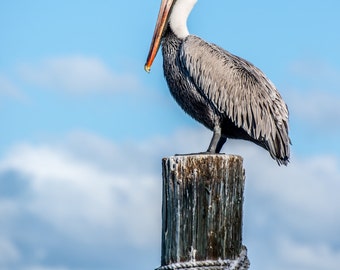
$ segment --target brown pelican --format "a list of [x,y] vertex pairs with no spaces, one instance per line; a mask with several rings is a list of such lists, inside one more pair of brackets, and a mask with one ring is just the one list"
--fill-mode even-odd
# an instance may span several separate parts
[[290,140],[288,134],[288,109],[276,88],[263,72],[246,60],[234,55],[214,44],[208,43],[196,36],[189,34],[186,23],[189,15],[197,0],[162,0],[149,52],[145,66],[145,70],[149,72],[154,59],[161,44],[162,46],[164,74],[168,84],[171,94],[184,111],[208,128],[214,132],[207,153],[219,153],[227,138],[231,138],[249,140],[266,149],[279,164],[287,165],[290,154]]

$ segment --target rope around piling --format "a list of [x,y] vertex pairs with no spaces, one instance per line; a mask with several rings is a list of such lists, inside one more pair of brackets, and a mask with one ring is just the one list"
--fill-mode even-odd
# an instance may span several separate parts
[[237,259],[233,260],[220,260],[222,259],[216,260],[198,261],[194,261],[175,263],[157,268],[156,270],[182,270],[195,268],[195,270],[248,270],[250,265],[249,260],[247,256],[247,250],[245,246],[243,246],[240,255]]

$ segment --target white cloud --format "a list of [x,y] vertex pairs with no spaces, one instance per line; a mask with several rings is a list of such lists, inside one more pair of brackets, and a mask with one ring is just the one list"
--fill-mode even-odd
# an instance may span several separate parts
[[19,68],[20,73],[23,78],[29,82],[44,88],[70,92],[78,94],[94,92],[114,92],[126,90],[131,90],[136,88],[137,82],[135,77],[129,74],[118,73],[109,68],[101,59],[95,57],[81,56],[66,56],[64,57],[53,57],[43,60],[36,64],[22,64]]
[[[23,212],[27,212],[49,224],[59,232],[76,241],[94,245],[105,242],[114,241],[111,245],[117,247],[121,245],[127,245],[135,247],[155,245],[158,239],[159,224],[156,219],[159,213],[160,199],[158,180],[147,171],[128,173],[124,174],[99,167],[96,161],[90,162],[84,159],[74,157],[72,151],[65,146],[55,145],[41,145],[35,146],[27,144],[21,144],[12,149],[5,159],[0,162],[0,172],[13,171],[19,172],[21,177],[29,182],[29,196],[24,200],[17,200],[13,202],[15,206],[13,210],[19,209]],[[111,162],[119,161],[120,152],[115,152]],[[10,211],[3,211],[9,217],[14,214]],[[89,235],[96,235],[90,238]]]
[[[308,215],[315,214],[323,220],[327,220],[331,224],[338,207],[334,204],[334,200],[337,200],[337,190],[340,190],[340,164],[336,157],[326,156],[311,157],[303,160],[293,157],[291,163],[286,169],[285,167],[278,169],[270,165],[271,160],[265,161],[265,157],[261,157],[261,155],[257,154],[261,161],[254,164],[249,164],[251,160],[255,160],[255,156],[247,158],[248,170],[250,175],[256,175],[256,185],[252,186],[258,192],[263,195],[275,197],[276,201],[281,204],[285,204],[287,208],[294,210],[292,213],[300,211],[304,214]],[[340,223],[340,216],[336,217],[338,223]],[[317,198],[323,198],[319,201]]]
[[[52,142],[35,145],[27,143],[15,146],[0,162],[0,174],[9,171],[17,171],[28,184],[27,192],[19,197],[7,197],[8,206],[0,208],[1,216],[8,220],[17,221],[18,216],[28,214],[48,225],[47,231],[39,231],[39,234],[48,235],[53,238],[53,234],[63,235],[77,247],[89,246],[105,246],[105,250],[123,245],[130,248],[145,249],[157,246],[160,240],[160,209],[161,183],[160,160],[163,155],[204,151],[210,140],[211,132],[199,130],[182,130],[169,137],[158,137],[142,142],[117,145],[108,140],[95,135],[82,132],[75,132],[62,142]],[[248,248],[250,259],[255,268],[268,269],[284,269],[285,265],[292,269],[335,269],[340,264],[338,247],[340,243],[340,216],[338,212],[340,183],[339,157],[327,155],[302,159],[294,156],[288,167],[278,167],[267,152],[252,144],[229,141],[223,150],[230,153],[243,155],[247,178],[246,183],[244,240]],[[4,247],[11,251],[13,260],[20,258],[16,242],[11,242],[16,232],[9,230]],[[323,268],[321,263],[312,265],[310,258],[319,254],[321,259],[327,260],[327,268]],[[47,244],[42,255],[45,261],[51,255]],[[104,251],[100,248],[98,254]]]
[[340,256],[340,250],[334,250],[325,244],[313,245],[303,244],[288,238],[280,239],[279,247],[278,251],[280,259],[284,265],[275,269],[310,270],[326,269],[329,270],[336,270],[339,268]]

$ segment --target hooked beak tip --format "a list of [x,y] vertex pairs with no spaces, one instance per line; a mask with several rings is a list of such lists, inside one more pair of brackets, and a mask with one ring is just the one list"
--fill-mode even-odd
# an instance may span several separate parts
[[150,66],[146,64],[145,63],[144,70],[148,73],[150,73],[151,69],[151,66]]

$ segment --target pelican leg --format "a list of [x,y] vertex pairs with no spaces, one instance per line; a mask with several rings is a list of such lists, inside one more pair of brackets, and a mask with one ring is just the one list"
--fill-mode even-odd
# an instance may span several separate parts
[[216,149],[216,153],[220,153],[221,150],[223,146],[227,139],[226,137],[222,136],[221,137],[219,141],[218,141]]
[[221,127],[217,126],[216,125],[213,132],[213,136],[212,138],[209,146],[207,152],[210,153],[219,153],[223,145],[226,141],[226,139],[225,137],[221,135]]

